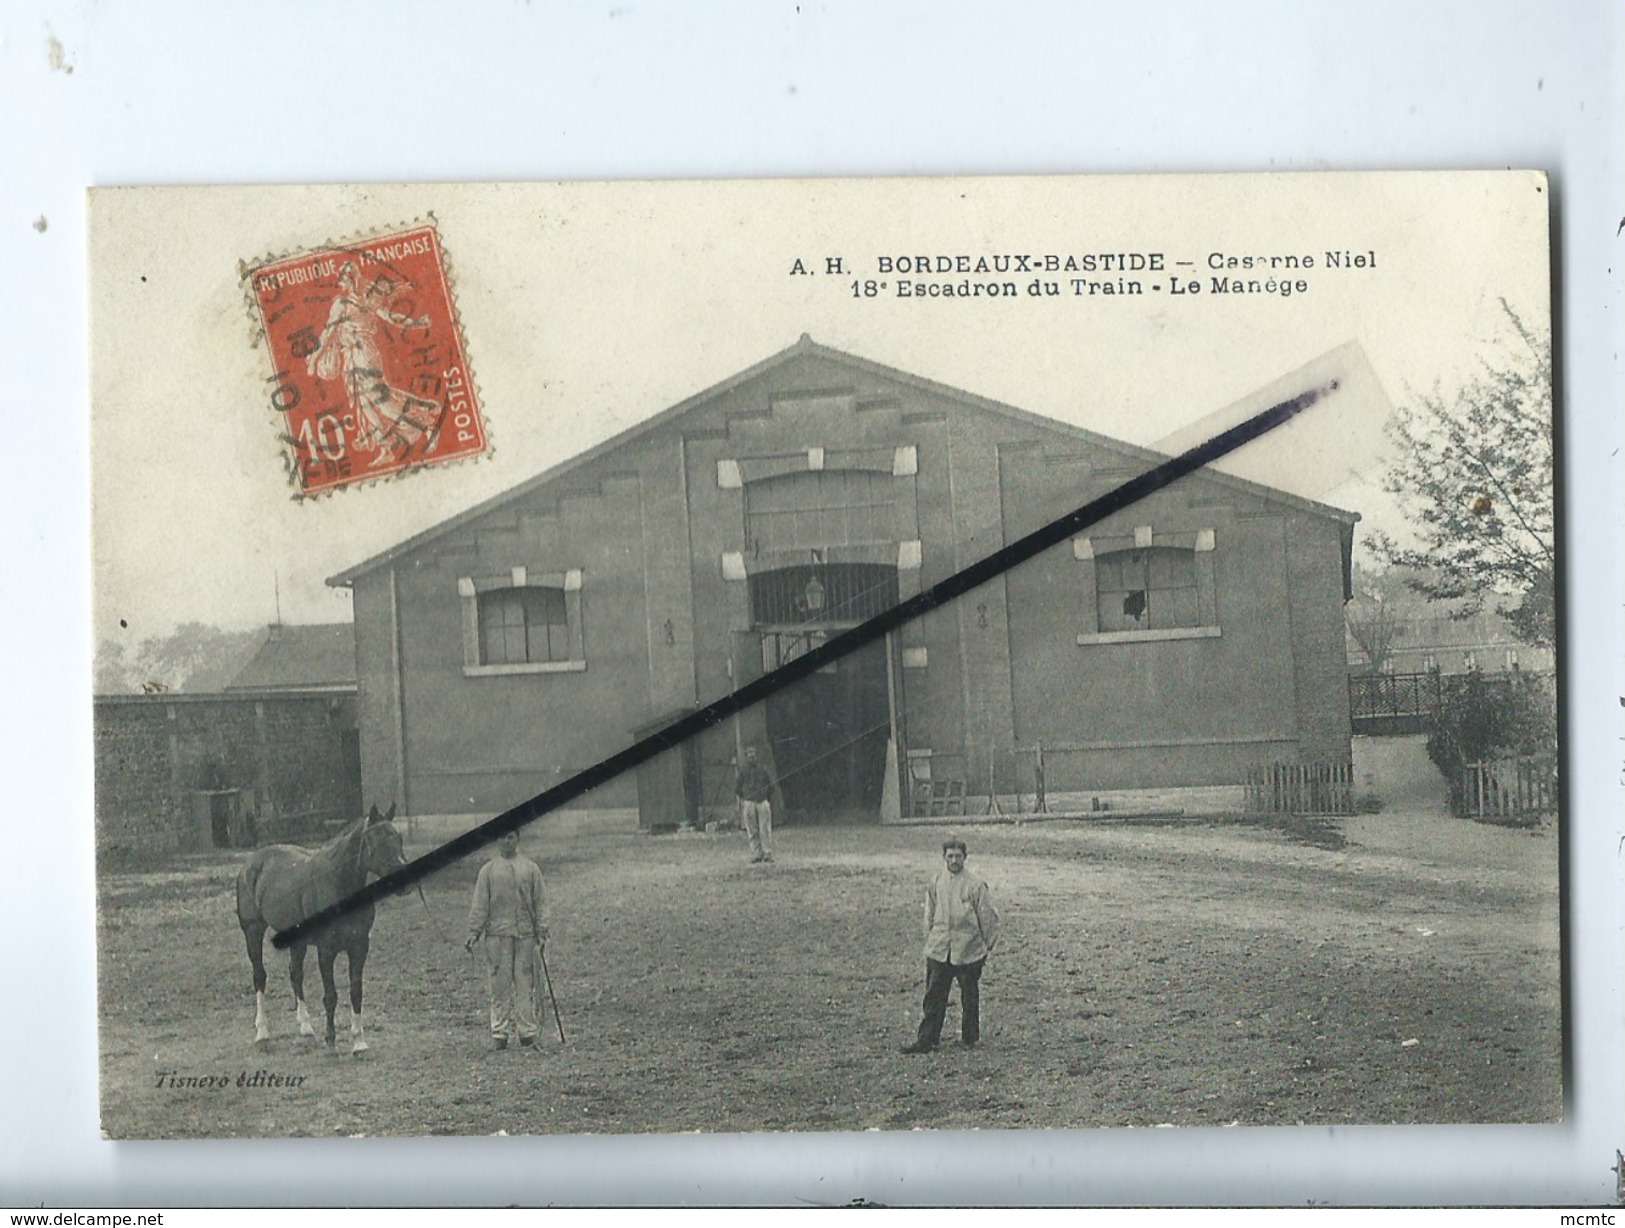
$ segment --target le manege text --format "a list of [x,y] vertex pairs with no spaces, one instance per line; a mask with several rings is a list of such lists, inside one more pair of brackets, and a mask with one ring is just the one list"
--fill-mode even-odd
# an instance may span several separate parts
[[1105,299],[1154,295],[1176,298],[1277,296],[1287,298],[1311,292],[1316,274],[1374,270],[1380,265],[1376,249],[1341,247],[1299,252],[1236,252],[1215,249],[1188,260],[1162,251],[1116,251],[1025,253],[894,253],[871,256],[867,269],[853,268],[844,256],[825,256],[821,262],[795,258],[790,270],[791,276],[845,276],[848,293],[855,299],[1021,299],[1046,298]]

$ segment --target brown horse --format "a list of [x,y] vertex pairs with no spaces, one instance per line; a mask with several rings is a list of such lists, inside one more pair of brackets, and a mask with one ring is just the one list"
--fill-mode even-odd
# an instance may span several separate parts
[[[236,883],[237,911],[252,966],[256,1001],[256,1044],[268,1044],[269,1034],[264,1001],[266,981],[262,942],[267,928],[281,932],[361,889],[369,875],[382,876],[405,864],[401,835],[393,825],[394,805],[383,815],[374,804],[367,815],[316,851],[285,844],[257,849],[240,870]],[[350,982],[352,1054],[367,1050],[362,1019],[362,979],[375,908],[368,904],[350,912],[290,947],[290,975],[300,1033],[308,1038],[315,1035],[303,994],[303,967],[307,943],[315,941],[324,989],[327,1045],[335,1044],[335,1010],[338,999],[334,976],[337,955],[346,954]]]

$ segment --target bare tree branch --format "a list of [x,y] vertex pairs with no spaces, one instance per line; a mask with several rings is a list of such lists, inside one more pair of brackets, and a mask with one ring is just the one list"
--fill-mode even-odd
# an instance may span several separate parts
[[1482,371],[1448,395],[1436,389],[1397,411],[1389,429],[1399,453],[1385,480],[1385,489],[1397,496],[1422,545],[1403,549],[1386,536],[1376,539],[1377,556],[1392,564],[1428,573],[1410,580],[1413,590],[1430,597],[1465,601],[1459,613],[1475,613],[1491,593],[1503,598],[1498,611],[1512,616],[1518,634],[1529,642],[1550,644],[1556,637],[1551,594],[1555,559],[1550,338],[1531,329],[1505,300],[1501,301],[1508,328],[1522,345],[1485,363]]

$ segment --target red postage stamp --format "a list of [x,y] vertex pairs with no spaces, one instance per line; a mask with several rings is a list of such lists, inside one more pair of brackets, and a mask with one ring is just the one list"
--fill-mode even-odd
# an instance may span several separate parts
[[279,420],[298,494],[308,496],[430,465],[478,455],[487,449],[487,433],[469,367],[438,233],[433,224],[420,226],[255,264],[245,269],[272,363],[266,392]]

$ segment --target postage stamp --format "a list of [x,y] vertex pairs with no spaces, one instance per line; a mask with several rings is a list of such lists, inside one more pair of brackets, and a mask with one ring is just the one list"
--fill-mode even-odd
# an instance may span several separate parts
[[301,498],[431,465],[482,454],[488,443],[437,229],[429,223],[347,244],[323,247],[245,267],[244,274],[261,325],[271,368],[265,383],[268,400],[280,420],[290,473]]

